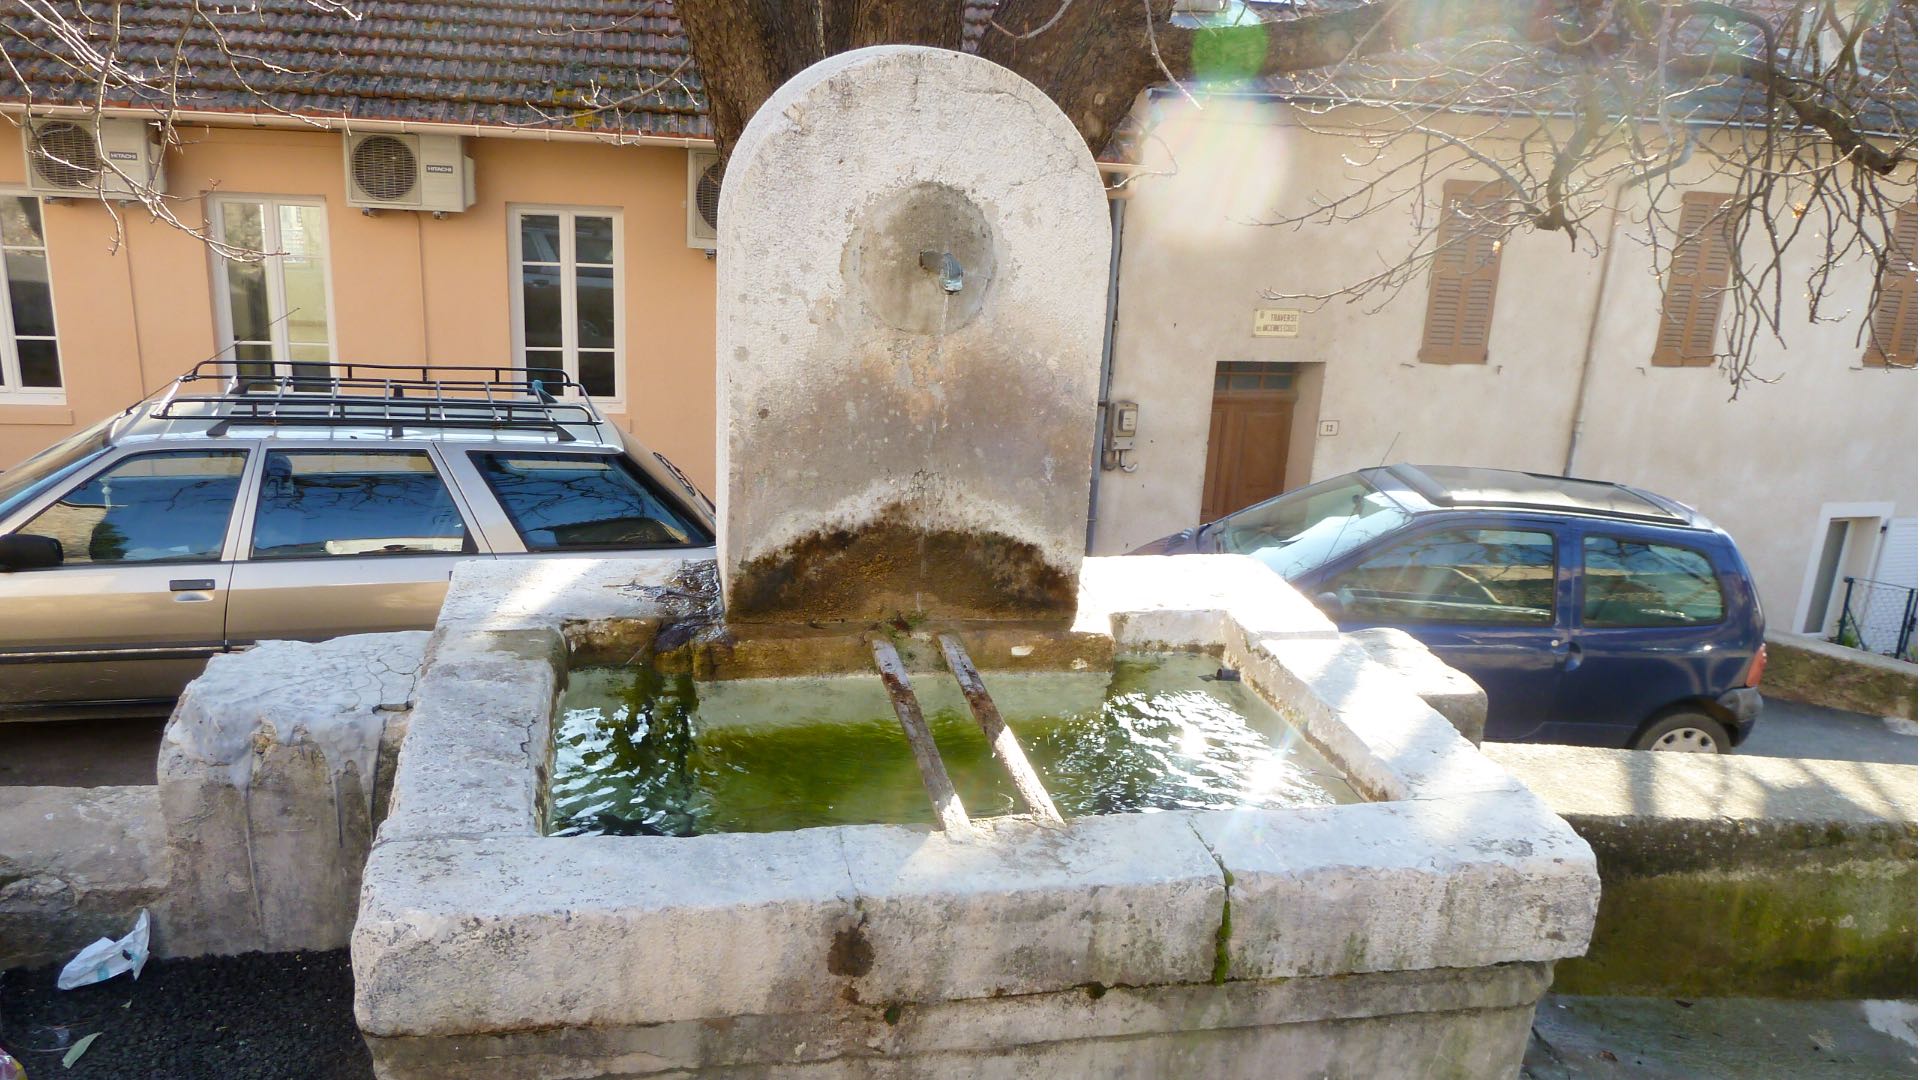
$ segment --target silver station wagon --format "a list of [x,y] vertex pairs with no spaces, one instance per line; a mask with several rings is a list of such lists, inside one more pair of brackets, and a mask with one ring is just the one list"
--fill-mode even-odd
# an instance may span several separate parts
[[432,627],[456,563],[472,559],[675,550],[712,555],[713,505],[677,468],[606,421],[562,370],[304,363],[285,376],[234,374],[228,365],[202,364],[162,392],[0,474],[0,720],[163,713],[211,655],[269,639],[304,639]]

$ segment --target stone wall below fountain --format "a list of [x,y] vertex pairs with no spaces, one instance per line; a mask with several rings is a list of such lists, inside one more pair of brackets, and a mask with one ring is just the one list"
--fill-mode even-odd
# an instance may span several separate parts
[[[1036,644],[1070,635],[1077,648],[1217,650],[1372,801],[1324,808],[1111,814],[1050,827],[1023,817],[986,818],[968,843],[922,826],[868,825],[686,837],[542,835],[555,703],[571,664],[677,641],[705,621],[704,566],[669,559],[470,562],[458,570],[420,678],[388,816],[370,857],[353,945],[357,1014],[383,1077],[767,1075],[815,1076],[1088,1075],[1268,1075],[1279,1061],[1296,1074],[1381,1075],[1416,1067],[1436,1075],[1511,1076],[1553,960],[1584,953],[1599,893],[1591,852],[1564,823],[1418,698],[1397,670],[1377,664],[1272,573],[1242,556],[1086,560],[1072,629],[1030,628]],[[982,667],[1023,662],[1013,626],[975,654]]]

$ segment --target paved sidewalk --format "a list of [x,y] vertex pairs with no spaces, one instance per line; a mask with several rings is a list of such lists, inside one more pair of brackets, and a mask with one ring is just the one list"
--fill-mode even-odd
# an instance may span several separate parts
[[1533,1036],[1521,1074],[1524,1080],[1735,1078],[1746,1080],[1829,1078],[1836,1080],[1910,1080],[1916,1073],[1915,1006],[1910,1002],[1808,1001],[1578,997],[1549,994],[1537,1011]]

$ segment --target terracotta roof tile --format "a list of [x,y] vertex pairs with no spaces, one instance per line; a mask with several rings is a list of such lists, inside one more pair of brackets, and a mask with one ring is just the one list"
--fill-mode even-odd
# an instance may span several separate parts
[[[128,107],[164,105],[163,73],[183,32],[188,63],[178,88],[181,109],[251,113],[274,111],[363,119],[568,128],[667,137],[710,138],[701,80],[669,0],[471,0],[443,3],[371,0],[331,11],[306,0],[252,0],[223,8],[205,4],[199,17],[191,0],[145,0],[120,6],[120,53],[127,66],[146,77],[109,88],[109,105]],[[18,5],[10,5],[0,17],[0,44],[12,66],[0,65],[0,102],[90,103],[94,89],[66,64],[62,47]],[[98,0],[66,0],[53,5],[101,49],[109,42],[111,6]]]

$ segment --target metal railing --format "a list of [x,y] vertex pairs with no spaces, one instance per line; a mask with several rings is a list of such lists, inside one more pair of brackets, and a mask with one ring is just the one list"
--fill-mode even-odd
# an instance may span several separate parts
[[1914,662],[1916,651],[1916,609],[1917,590],[1911,587],[1847,576],[1840,617],[1833,641],[1842,645]]

